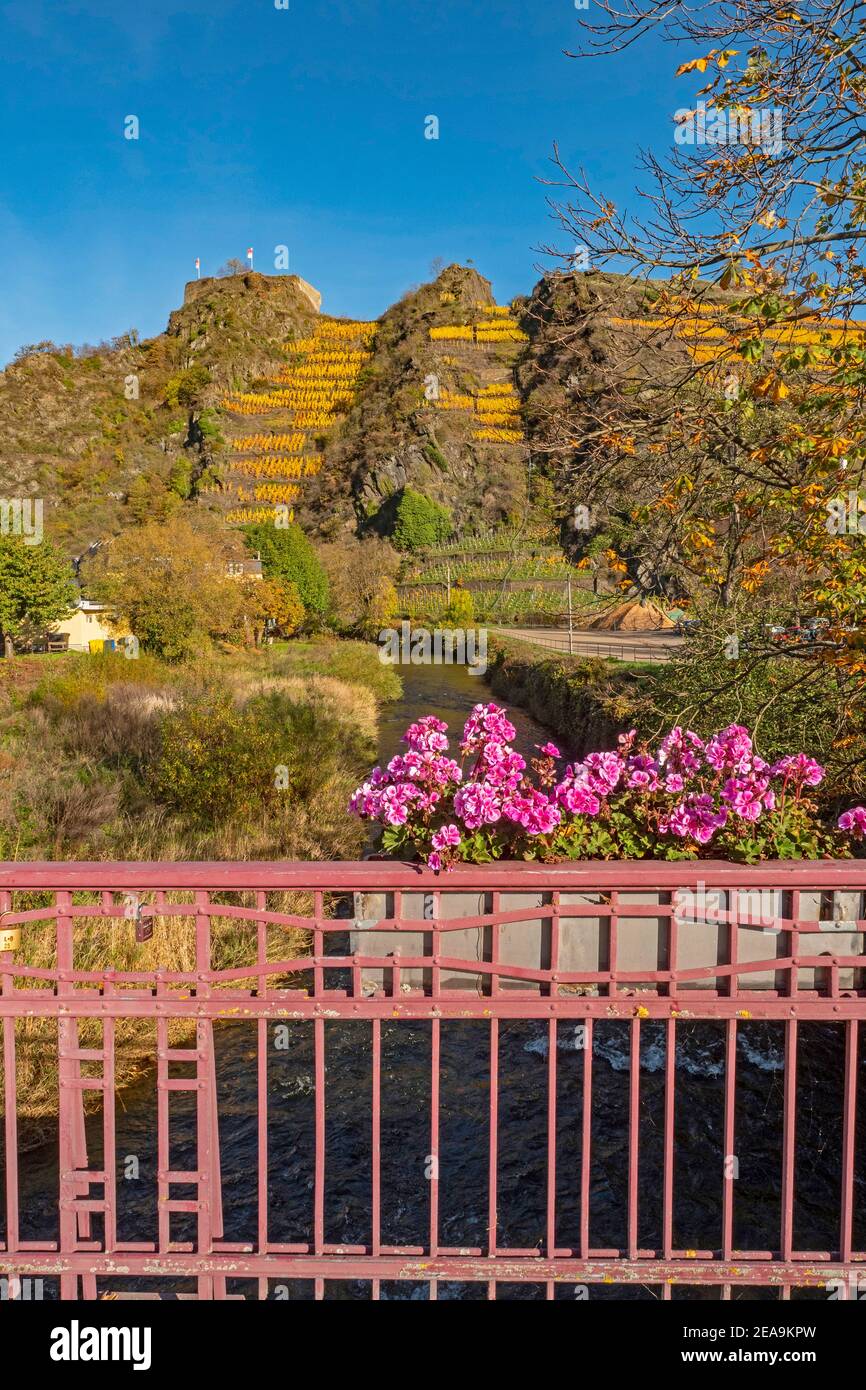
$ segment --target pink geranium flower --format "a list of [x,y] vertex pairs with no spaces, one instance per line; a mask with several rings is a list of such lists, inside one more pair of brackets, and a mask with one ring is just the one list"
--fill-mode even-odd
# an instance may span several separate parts
[[712,737],[707,743],[704,750],[707,762],[716,770],[722,772],[745,771],[753,752],[752,740],[747,729],[742,726],[732,724]]
[[770,770],[772,776],[781,776],[787,781],[793,781],[796,785],[813,787],[819,785],[825,776],[825,769],[813,759],[808,757],[804,753],[789,755],[779,760]]
[[458,827],[453,823],[442,827],[433,834],[432,839],[433,847],[437,850],[441,850],[451,846],[456,846],[460,844],[461,838],[461,833]]
[[763,799],[768,787],[767,780],[762,778],[731,778],[726,781],[722,791],[722,798],[740,818],[753,823],[759,818],[763,809]]
[[667,789],[674,791],[681,789],[684,778],[698,771],[703,765],[704,742],[690,730],[684,730],[676,725],[662,741],[659,747],[657,760],[660,768],[665,769],[667,782],[672,778],[679,778],[679,786],[671,786]]
[[476,704],[464,726],[463,735],[460,745],[461,751],[465,754],[481,751],[488,742],[510,743],[516,737],[516,729],[507,718],[504,710],[494,703],[486,704]]
[[[668,835],[687,842],[687,852],[709,845],[718,833],[728,827],[727,847],[764,816],[790,805],[784,833],[807,852],[817,810],[801,793],[820,784],[826,774],[820,764],[803,752],[785,755],[770,767],[755,751],[748,729],[733,723],[704,741],[694,731],[677,726],[663,736],[654,755],[632,730],[620,736],[617,750],[590,751],[581,762],[568,765],[557,783],[553,760],[562,756],[552,741],[537,745],[531,765],[512,746],[515,728],[500,705],[477,704],[467,718],[460,744],[463,766],[448,755],[447,725],[432,715],[414,722],[403,737],[407,750],[393,757],[385,768],[375,767],[350,798],[351,811],[386,828],[390,845],[411,847],[436,871],[447,871],[467,855],[467,837],[483,831],[484,855],[555,858],[598,845],[627,856],[637,844],[662,857],[672,852]],[[866,807],[855,807],[838,817],[839,832],[866,840]],[[589,837],[579,821],[597,817],[602,836]],[[772,848],[778,842],[780,821],[770,821],[765,842]],[[540,849],[531,842],[549,836]]]
[[643,754],[638,754],[630,757],[627,762],[626,779],[626,785],[631,789],[636,789],[648,792],[657,790],[659,783],[659,766],[650,756]]
[[481,783],[471,782],[464,785],[454,796],[454,811],[468,830],[476,830],[485,824],[494,824],[500,819],[502,811],[501,796],[497,788]]
[[567,766],[565,778],[554,788],[554,797],[561,807],[572,814],[593,815],[598,814],[601,804],[600,798],[590,786],[585,770],[579,763],[576,767]]
[[839,829],[852,834],[856,839],[862,839],[866,834],[866,808],[858,806],[843,813],[839,818],[837,822]]
[[407,743],[412,750],[426,752],[445,752],[448,747],[448,741],[446,736],[448,725],[434,716],[426,716],[409,727],[403,737],[403,741]]
[[581,765],[585,772],[587,781],[592,790],[603,796],[615,790],[622,777],[625,765],[622,758],[614,752],[593,752],[586,757]]
[[702,845],[707,844],[712,838],[716,831],[726,825],[727,813],[724,809],[716,810],[713,797],[707,794],[692,794],[674,808],[667,823],[667,828],[674,834],[683,838],[690,838]]
[[529,789],[525,793],[513,792],[503,802],[503,813],[510,820],[520,825],[531,835],[545,834],[553,830],[560,822],[561,814],[557,806],[544,792],[534,789]]

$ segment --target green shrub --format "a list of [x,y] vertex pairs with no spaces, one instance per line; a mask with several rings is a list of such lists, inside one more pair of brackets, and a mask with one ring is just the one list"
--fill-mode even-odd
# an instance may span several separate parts
[[168,489],[177,494],[181,499],[186,500],[190,497],[192,490],[192,463],[189,457],[182,456],[177,459],[172,468],[169,479]]
[[265,576],[296,585],[306,612],[320,618],[328,610],[329,592],[327,576],[314,548],[300,527],[294,524],[282,529],[268,523],[258,523],[244,528],[245,541],[251,553],[260,553]]
[[197,423],[202,436],[213,444],[223,444],[224,440],[218,419],[213,411],[205,410],[200,415]]
[[439,447],[432,441],[428,441],[424,447],[424,453],[429,462],[430,462],[443,471],[447,471],[448,467],[448,460]]
[[270,730],[263,728],[247,711],[237,709],[227,696],[193,701],[163,721],[161,753],[148,778],[154,795],[164,804],[205,825],[214,825],[234,817],[259,817],[275,797],[275,768],[278,763]]
[[448,539],[453,529],[450,513],[442,506],[423,495],[409,488],[404,488],[396,508],[393,542],[397,549],[414,551]]
[[211,382],[211,375],[207,368],[200,364],[186,369],[170,378],[166,386],[166,403],[173,408],[179,406],[190,407],[194,406],[201,390]]
[[161,751],[149,775],[150,788],[160,801],[199,825],[215,828],[228,821],[257,822],[269,817],[290,817],[333,779],[346,763],[361,765],[370,754],[370,746],[362,732],[323,714],[309,704],[294,702],[279,691],[258,696],[239,709],[227,695],[209,692],[190,701],[163,721]]

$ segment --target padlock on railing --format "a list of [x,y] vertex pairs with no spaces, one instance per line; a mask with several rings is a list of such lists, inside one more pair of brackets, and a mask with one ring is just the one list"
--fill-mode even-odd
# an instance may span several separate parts
[[153,939],[153,922],[151,917],[144,919],[141,902],[137,893],[126,893],[124,897],[124,918],[135,923],[135,940],[138,945]]
[[3,921],[3,917],[0,915],[0,953],[5,952],[14,951],[20,948],[21,942],[21,927],[5,927]]

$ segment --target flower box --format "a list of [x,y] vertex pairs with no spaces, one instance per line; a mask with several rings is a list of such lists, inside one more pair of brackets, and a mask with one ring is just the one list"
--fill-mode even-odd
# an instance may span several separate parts
[[[516,861],[456,870],[449,876],[412,868],[420,887],[356,892],[349,948],[363,963],[364,989],[392,992],[396,965],[400,991],[429,990],[433,968],[439,962],[441,989],[477,992],[607,993],[607,981],[597,978],[614,973],[616,993],[712,990],[719,994],[787,991],[796,959],[796,990],[827,994],[835,962],[837,990],[863,989],[866,948],[866,865],[861,861],[781,861],[754,867],[717,862],[661,863],[657,861],[585,863],[545,867]],[[531,972],[531,978],[508,974],[508,968]]]
[[690,730],[674,727],[653,750],[632,731],[620,737],[617,748],[559,768],[560,751],[548,742],[529,763],[511,745],[516,731],[499,706],[479,704],[471,711],[459,743],[460,763],[450,756],[447,725],[432,716],[419,720],[403,736],[409,750],[374,771],[352,798],[351,810],[384,827],[383,845],[399,859],[412,854],[421,862],[397,897],[384,891],[356,895],[352,944],[369,990],[424,988],[436,972],[442,988],[546,993],[651,991],[711,990],[722,996],[744,991],[823,991],[832,971],[832,993],[860,986],[865,873],[844,858],[851,840],[866,836],[866,808],[852,808],[831,828],[813,794],[825,770],[805,754],[786,755],[771,765],[758,754],[747,729],[733,724],[704,740]]

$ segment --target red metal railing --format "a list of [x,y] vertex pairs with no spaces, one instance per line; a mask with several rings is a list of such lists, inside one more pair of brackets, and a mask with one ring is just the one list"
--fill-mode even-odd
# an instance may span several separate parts
[[[0,963],[0,1004],[4,1065],[3,1172],[6,1220],[0,1225],[0,1275],[56,1279],[63,1299],[146,1286],[146,1281],[193,1281],[199,1297],[226,1297],[249,1281],[267,1298],[278,1281],[309,1281],[313,1297],[358,1280],[378,1299],[384,1280],[427,1286],[483,1286],[491,1299],[503,1285],[538,1284],[551,1299],[558,1287],[649,1284],[669,1299],[673,1284],[718,1286],[773,1285],[787,1298],[793,1286],[836,1284],[842,1297],[866,1271],[856,1197],[864,1191],[864,1155],[857,1141],[857,1102],[863,1064],[859,1025],[866,1016],[866,863],[836,862],[743,867],[720,864],[491,865],[438,876],[406,865],[372,861],[352,864],[18,864],[0,866]],[[441,1051],[446,1028],[470,1021],[485,1037],[486,1195],[484,1238],[469,1245],[445,1245],[440,1231]],[[724,1034],[724,1069],[719,1081],[725,1167],[705,1176],[720,1205],[719,1240],[711,1249],[675,1237],[678,1045],[682,1029],[710,1021]],[[542,1230],[537,1245],[500,1245],[503,1093],[501,1030],[513,1020],[545,1021],[546,1093],[537,1095],[547,1147]],[[779,1179],[763,1174],[763,1196],[778,1206],[778,1236],[770,1249],[736,1249],[737,1152],[738,1030],[760,1019],[785,1033]],[[424,1102],[429,1143],[424,1242],[388,1243],[383,1234],[383,1115],[388,1099],[382,1059],[385,1030],[422,1024],[429,1029],[429,1081]],[[796,1248],[798,1030],[818,1022],[842,1031],[845,1063],[836,1123],[840,1182],[826,1197],[837,1213],[827,1249]],[[308,1237],[291,1243],[271,1236],[274,1181],[268,1162],[279,1124],[268,1074],[269,1029],[277,1025],[312,1028],[312,1166]],[[119,1239],[115,1075],[121,1031],[132,1023],[154,1029],[157,1229],[132,1241]],[[348,1178],[329,1158],[328,1077],[340,1058],[333,1030],[362,1023],[369,1048],[369,1091],[354,1096],[369,1137],[368,1240],[328,1241],[330,1214]],[[628,1025],[627,1185],[621,1246],[600,1245],[594,1235],[593,1124],[602,1097],[593,1040],[613,1020]],[[23,1238],[20,1207],[30,1179],[18,1127],[27,1123],[27,1098],[18,1092],[18,1065],[40,1026],[56,1049],[58,1137],[54,1238]],[[221,1025],[240,1021],[256,1031],[243,1105],[255,1123],[255,1170],[227,1173],[220,1154],[218,1033]],[[664,1037],[659,1238],[651,1249],[643,1242],[642,1029],[662,1024]],[[558,1028],[582,1026],[578,1161],[570,1180],[563,1168],[558,1089]],[[81,957],[94,931],[108,923],[140,943],[133,969],[86,968]],[[194,1167],[172,1168],[171,1102],[178,1091],[194,1098]],[[250,1191],[256,1233],[248,1239],[225,1238],[222,1192],[226,1178]],[[564,1183],[579,1213],[575,1239],[564,1243],[557,1224]],[[172,941],[189,937],[191,959],[182,970],[164,954],[173,920]],[[235,955],[231,966],[214,965],[213,952],[229,932]],[[195,1233],[173,1238],[173,1221],[192,1217]],[[94,1124],[99,1127],[100,1166],[89,1166]],[[80,1031],[102,1031],[98,1045],[81,1046]],[[95,1092],[94,1119],[86,1119],[85,1092]],[[195,1189],[190,1200],[172,1195],[178,1185]]]

